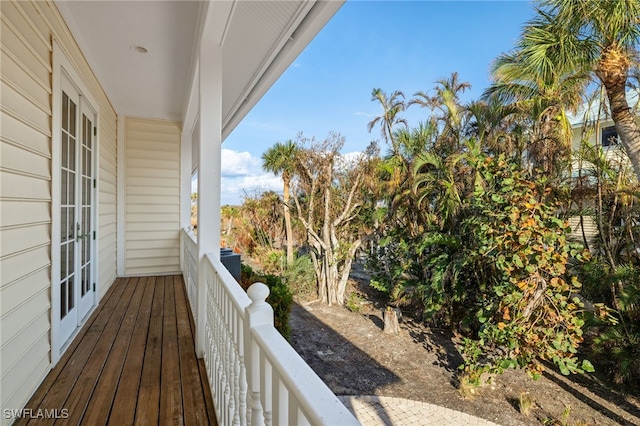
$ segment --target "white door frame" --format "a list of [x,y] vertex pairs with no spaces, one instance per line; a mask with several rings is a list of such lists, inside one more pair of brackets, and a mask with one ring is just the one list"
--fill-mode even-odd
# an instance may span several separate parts
[[[80,77],[80,73],[76,69],[56,40],[54,38],[53,43],[52,97],[52,134],[51,171],[52,175],[51,192],[52,199],[51,216],[51,310],[51,362],[55,365],[79,328],[72,334],[70,338],[63,341],[60,326],[60,264],[61,216],[60,212],[61,204],[60,190],[61,180],[60,168],[61,164],[61,112],[63,79],[72,84],[81,96],[81,103],[87,105],[93,113],[93,123],[97,130],[99,123],[99,113],[98,104],[88,87]],[[95,288],[92,284],[92,306],[84,318],[78,318],[78,326],[87,317],[97,304],[99,291],[99,282],[97,278],[98,268],[98,260],[97,251],[99,234],[98,229],[98,184],[93,190],[93,203],[92,220],[96,236],[95,240],[91,238],[91,251],[93,258],[91,274],[95,283]],[[93,155],[93,175],[95,182],[99,182],[99,170],[98,166],[99,150],[99,139],[97,131],[92,142],[95,148]],[[82,104],[77,107],[82,111]]]

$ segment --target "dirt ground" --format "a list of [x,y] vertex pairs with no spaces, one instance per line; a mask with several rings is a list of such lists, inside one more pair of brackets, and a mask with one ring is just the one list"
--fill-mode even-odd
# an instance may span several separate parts
[[[505,426],[518,425],[560,425],[573,426],[596,425],[640,425],[640,400],[607,387],[593,375],[565,377],[549,368],[540,380],[534,382],[522,371],[509,370],[469,398],[463,398],[456,385],[457,367],[462,361],[452,336],[442,331],[430,329],[405,317],[401,319],[399,336],[383,334],[382,308],[360,276],[360,280],[351,282],[352,288],[365,296],[359,313],[337,306],[328,307],[317,302],[300,301],[294,306],[290,322],[292,330],[291,343],[295,349],[337,395],[374,395],[398,397],[422,401],[469,413]],[[521,414],[518,409],[518,398],[523,393],[528,394],[533,403],[529,415]]]

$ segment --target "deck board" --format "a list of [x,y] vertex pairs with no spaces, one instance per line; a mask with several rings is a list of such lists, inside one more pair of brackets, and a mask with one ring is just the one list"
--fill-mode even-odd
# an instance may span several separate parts
[[130,396],[137,394],[139,386],[143,363],[152,305],[155,289],[155,277],[140,278],[140,283],[144,289],[143,297],[138,315],[124,363],[121,378],[126,378],[126,380],[120,380],[116,389],[114,397],[113,407],[117,407],[117,410],[112,410],[108,419],[108,424],[119,425],[128,425],[133,424],[135,416],[137,401],[137,397],[134,398]]
[[159,424],[160,378],[162,359],[162,342],[164,298],[164,277],[159,277],[156,281],[150,322],[147,336],[147,340],[142,372],[140,383],[134,424],[139,425],[146,425]]
[[164,294],[165,304],[163,327],[162,361],[161,378],[160,407],[159,411],[161,424],[184,425],[183,416],[182,391],[177,332],[174,283],[172,277],[165,277],[165,290]]
[[[87,321],[56,366],[48,375],[25,407],[35,412],[39,410],[67,409],[69,418],[57,420],[59,424],[101,425],[106,424],[166,424],[203,425],[216,424],[212,400],[202,362],[195,357],[193,325],[181,275],[163,277],[119,278],[105,296],[100,305]],[[34,424],[54,424],[54,421],[32,420]],[[17,420],[16,425],[27,424],[27,418]]]
[[[198,424],[202,424],[204,420],[209,417],[208,411],[214,416],[213,405],[208,406],[194,403],[199,400],[211,401],[212,399],[209,391],[206,395],[202,394],[205,390],[197,385],[202,379],[200,375],[198,363],[193,343],[194,339],[193,332],[193,322],[189,313],[189,308],[186,299],[185,292],[180,290],[179,283],[179,277],[174,277],[177,318],[177,331],[180,356],[180,370],[182,380],[183,405],[185,408],[184,417],[185,425]],[[186,407],[194,407],[191,409],[186,409]],[[204,371],[204,364],[202,368]]]
[[[131,343],[133,330],[140,311],[140,306],[145,288],[144,284],[139,282],[139,279],[131,279],[128,286],[136,286],[124,318],[115,338],[114,344],[112,349],[105,364],[104,369],[97,382],[93,397],[89,400],[81,423],[88,425],[106,424],[109,416],[120,377],[122,373],[126,355]],[[74,423],[78,422],[77,418]]]

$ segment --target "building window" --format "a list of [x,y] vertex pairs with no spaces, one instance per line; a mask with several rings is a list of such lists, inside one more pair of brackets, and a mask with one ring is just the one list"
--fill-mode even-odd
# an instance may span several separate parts
[[602,129],[601,136],[601,143],[603,147],[614,146],[619,144],[620,140],[618,135],[615,129],[615,126],[610,126]]

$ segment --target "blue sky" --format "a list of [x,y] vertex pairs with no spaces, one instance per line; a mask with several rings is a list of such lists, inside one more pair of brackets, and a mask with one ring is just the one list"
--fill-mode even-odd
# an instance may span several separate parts
[[[338,12],[223,143],[223,185],[222,204],[240,204],[245,194],[253,195],[268,189],[281,190],[281,179],[262,171],[260,157],[264,151],[277,142],[295,138],[299,131],[322,140],[331,130],[342,134],[347,139],[342,153],[360,151],[380,135],[378,128],[368,133],[366,124],[381,113],[380,105],[371,101],[371,90],[378,87],[389,93],[401,89],[409,99],[416,91],[430,91],[438,80],[449,76],[457,70],[461,81],[471,82],[472,88],[463,95],[464,102],[477,99],[490,82],[489,71],[491,62],[501,53],[513,48],[523,24],[533,16],[533,4],[528,1],[373,1],[349,0]],[[429,112],[414,105],[406,115],[410,125],[416,125]]]

